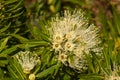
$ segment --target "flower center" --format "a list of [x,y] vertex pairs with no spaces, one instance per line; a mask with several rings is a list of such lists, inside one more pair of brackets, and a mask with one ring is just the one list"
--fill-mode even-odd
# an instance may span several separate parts
[[55,47],[59,47],[59,43],[58,45],[56,42]]
[[72,46],[69,44],[67,44],[67,48],[70,48]]
[[61,55],[61,59],[65,59],[65,56],[63,55]]
[[59,35],[58,37],[57,35],[56,40],[60,40],[61,39]]

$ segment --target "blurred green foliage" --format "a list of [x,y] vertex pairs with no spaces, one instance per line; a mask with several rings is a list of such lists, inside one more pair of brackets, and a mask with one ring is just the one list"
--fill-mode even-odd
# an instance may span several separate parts
[[[120,8],[119,10],[120,5],[120,1],[118,0],[0,0],[0,80],[11,80],[15,79],[20,80],[28,80],[27,75],[25,75],[22,71],[20,66],[17,61],[13,59],[13,55],[15,55],[18,51],[22,50],[26,50],[35,51],[41,58],[41,64],[36,66],[36,67],[32,73],[36,74],[36,80],[41,80],[39,79],[46,80],[104,80],[104,74],[102,70],[108,71],[112,68],[114,63],[115,64],[120,65],[120,59],[119,61],[120,55]],[[89,20],[90,23],[93,23],[100,28],[101,32],[101,36],[103,44],[103,52],[102,59],[95,55],[94,54],[92,59],[88,57],[89,63],[89,68],[87,72],[83,73],[78,73],[70,68],[66,67],[63,65],[57,62],[55,57],[53,57],[53,52],[51,47],[48,47],[51,43],[47,36],[49,36],[45,28],[45,24],[47,24],[47,20],[51,19],[51,17],[56,15],[58,13],[62,15],[62,12],[67,9],[73,10],[76,9],[82,9],[86,12],[86,16]]]

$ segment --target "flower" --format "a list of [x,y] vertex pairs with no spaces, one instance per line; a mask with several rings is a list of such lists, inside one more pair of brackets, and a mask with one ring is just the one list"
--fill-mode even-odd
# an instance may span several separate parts
[[89,25],[88,26],[88,21],[84,16],[84,12],[83,14],[82,10],[76,10],[72,12],[68,11],[70,10],[65,10],[63,16],[57,16],[54,18],[49,22],[49,26],[45,26],[49,28],[48,31],[50,34],[50,39],[52,42],[52,46],[55,51],[55,56],[58,56],[58,60],[62,62],[62,63],[66,65],[65,61],[66,62],[67,62],[71,68],[79,70],[79,71],[86,70],[87,65],[87,61],[85,57],[85,53],[86,54],[90,56],[91,56],[91,52],[93,52],[97,55],[101,53],[101,47],[99,45],[101,42],[98,34],[99,30],[98,27],[94,26],[93,24]]
[[53,42],[53,50],[54,48],[57,52],[58,51],[62,48],[60,43],[55,42],[54,44]]
[[15,55],[18,61],[22,67],[24,73],[29,74],[31,70],[35,67],[35,64],[36,66],[39,61],[40,63],[40,58],[35,54],[34,54],[29,51],[24,51],[26,52],[21,51],[19,52]]
[[71,31],[65,34],[65,38],[70,41],[74,39],[76,37],[75,32],[76,31]]
[[58,60],[65,64],[65,63],[67,60],[67,55],[65,54],[59,54],[58,56]]
[[64,46],[65,51],[73,51],[75,44],[72,43],[72,41],[70,42],[71,41],[67,42],[66,42]]
[[53,41],[58,42],[56,43],[61,43],[63,39],[63,35],[61,33],[57,32],[54,36],[53,34]]

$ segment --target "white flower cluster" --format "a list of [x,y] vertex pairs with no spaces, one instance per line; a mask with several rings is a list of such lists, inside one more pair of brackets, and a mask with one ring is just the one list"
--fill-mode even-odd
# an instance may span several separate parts
[[84,13],[80,10],[76,11],[76,9],[74,12],[66,11],[64,12],[64,16],[62,17],[56,16],[58,17],[53,18],[51,22],[50,23],[51,28],[50,26],[49,30],[50,36],[52,40],[52,44],[53,48],[54,49],[56,54],[58,54],[58,60],[62,62],[63,64],[67,65],[67,62],[70,67],[81,71],[87,69],[87,63],[85,58],[85,54],[86,54],[90,55],[90,51],[92,51],[96,53],[99,53],[101,49],[97,46],[101,43],[100,42],[98,35],[98,28],[92,24],[93,25],[89,25],[86,18],[84,17]]
[[31,70],[35,67],[38,62],[40,62],[40,58],[36,55],[38,54],[33,54],[29,51],[24,51],[26,52],[21,51],[15,55],[18,61],[22,67],[24,73],[29,74]]

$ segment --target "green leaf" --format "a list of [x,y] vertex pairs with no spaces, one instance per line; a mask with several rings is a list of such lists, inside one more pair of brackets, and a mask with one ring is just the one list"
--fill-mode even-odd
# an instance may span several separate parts
[[10,12],[16,13],[24,8],[22,7],[20,7],[16,9]]
[[22,43],[26,41],[30,41],[28,39],[23,37],[18,34],[12,34],[10,35],[20,40],[21,44]]
[[40,63],[38,64],[37,64],[35,69],[33,73],[34,74],[35,74],[39,71],[41,67],[41,63]]
[[116,31],[117,33],[117,31],[113,25],[112,26],[112,22],[108,21],[107,22],[109,26],[111,31],[111,35],[114,37],[118,36],[117,35]]
[[0,79],[1,80],[18,80],[18,78],[2,78],[4,79]]
[[46,49],[45,47],[40,47],[39,49],[35,51],[38,55],[42,55],[43,53]]
[[104,76],[103,75],[93,74],[82,74],[78,75],[79,80],[103,80],[104,78]]
[[0,58],[0,65],[1,67],[5,67],[6,64],[8,64],[8,60],[1,60]]
[[85,52],[85,56],[88,63],[88,67],[94,74],[95,72],[94,67],[92,62],[92,58],[87,54]]
[[60,9],[61,5],[61,0],[58,0],[56,4],[55,5],[56,11],[57,13]]
[[4,5],[12,4],[18,1],[19,0],[8,0],[4,2],[5,4]]
[[[31,20],[32,21],[27,21],[26,23],[28,27],[29,28],[31,33],[35,39],[41,40],[41,36],[39,35],[40,33],[39,27],[40,27],[39,23],[35,21]],[[30,24],[30,22],[31,22],[31,23]]]
[[66,74],[65,74],[63,78],[63,80],[70,80],[70,76]]
[[69,2],[73,4],[77,4],[81,6],[81,5],[85,5],[86,4],[82,1],[78,0],[66,0],[64,1]]
[[3,70],[0,68],[0,80],[1,80],[2,77],[3,79],[4,74]]
[[40,35],[43,41],[44,40],[48,42],[50,42],[49,37],[45,34],[44,33],[40,33]]
[[37,39],[41,40],[40,31],[37,27],[38,26],[33,26],[29,25],[30,31],[35,39]]
[[3,18],[6,19],[15,18],[23,14],[24,12],[25,11],[21,11],[21,12],[16,14],[9,17]]
[[17,50],[17,47],[15,46],[10,47],[12,48],[7,48],[6,50],[2,51],[0,55],[7,55],[12,53],[12,52]]
[[4,32],[5,31],[10,27],[11,23],[10,21],[9,24],[5,26],[1,29],[0,28],[0,33]]
[[117,12],[115,7],[113,7],[113,17],[114,23],[113,21],[114,25],[114,28],[117,33],[118,31],[119,36],[120,34],[120,16],[118,12]]
[[34,47],[41,46],[38,44],[20,44],[16,45],[17,47],[22,49],[26,49]]
[[6,37],[8,38],[5,38],[3,42],[1,44],[0,48],[0,52],[5,48],[9,38],[11,37]]
[[21,0],[17,3],[19,4],[17,4],[12,8],[11,8],[8,10],[6,11],[10,11],[14,10],[20,6],[23,2],[23,0]]
[[36,45],[43,46],[48,46],[50,44],[48,42],[44,41],[40,40],[42,41],[38,40],[31,40],[23,42],[24,43],[32,45]]
[[[25,74],[24,74],[22,69],[21,66],[16,59],[16,58],[11,59],[9,56],[8,59],[10,66],[9,64],[8,69],[11,74],[11,75],[13,78],[18,78],[20,80],[24,80],[26,78]],[[14,76],[15,76],[16,77],[14,77]]]
[[44,50],[41,55],[41,65],[42,65],[41,69],[44,69],[47,65],[47,67],[50,66],[51,66],[51,59],[53,58],[52,55],[54,54],[52,54],[50,49],[52,48],[47,47],[49,48],[44,49]]
[[8,70],[13,78],[19,79],[17,75],[13,69],[9,66],[8,67],[7,66]]
[[48,23],[47,22],[43,20],[44,21],[39,21],[40,29],[39,30],[43,33],[47,35],[48,34],[49,34],[46,27],[44,26]]
[[[48,34],[49,35],[47,30],[45,26],[45,23],[47,22],[38,20],[37,21],[31,20],[31,22],[30,24],[28,20],[27,25],[30,30],[30,31],[35,39],[40,40],[44,40],[48,42],[50,42],[49,38]],[[38,23],[38,21],[39,21],[39,22]]]
[[41,78],[45,77],[49,75],[53,75],[55,71],[58,66],[59,65],[56,65],[52,66],[49,68],[37,74],[36,77]]
[[[29,25],[31,32],[35,38],[35,39],[48,41],[49,42],[50,41],[47,35],[44,27],[42,23],[42,21],[40,25],[38,23],[38,26],[36,25],[33,26]],[[40,26],[40,29],[37,27]],[[35,22],[34,21],[34,23],[35,23]],[[36,23],[37,23],[37,22],[36,21]]]

